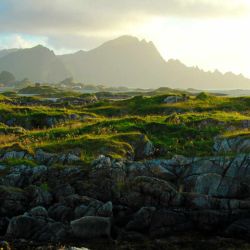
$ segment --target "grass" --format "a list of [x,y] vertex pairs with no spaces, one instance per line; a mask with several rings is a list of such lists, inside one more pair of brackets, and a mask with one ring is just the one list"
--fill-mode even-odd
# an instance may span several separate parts
[[7,159],[9,160],[5,160],[1,162],[9,166],[17,166],[24,165],[34,167],[38,165],[34,162],[34,161],[26,159]]
[[[89,162],[101,153],[117,158],[126,157],[134,153],[136,143],[142,134],[152,141],[158,152],[157,157],[171,157],[176,154],[191,156],[213,155],[212,148],[215,136],[231,136],[248,135],[249,131],[242,127],[243,121],[250,120],[250,97],[233,98],[212,96],[202,93],[197,96],[190,96],[180,103],[164,103],[164,99],[169,95],[136,96],[129,99],[114,101],[110,99],[105,99],[89,105],[75,105],[70,102],[70,108],[65,108],[61,102],[49,105],[42,104],[38,101],[29,106],[16,103],[17,97],[8,97],[8,103],[0,102],[1,121],[0,126],[0,149],[12,148],[16,144],[30,152],[34,152],[39,148],[56,153],[77,151],[81,156],[82,161]],[[48,127],[45,122],[49,118],[59,120],[52,127]],[[67,119],[72,114],[78,117],[73,120]],[[14,120],[13,124],[7,124],[10,119]]]

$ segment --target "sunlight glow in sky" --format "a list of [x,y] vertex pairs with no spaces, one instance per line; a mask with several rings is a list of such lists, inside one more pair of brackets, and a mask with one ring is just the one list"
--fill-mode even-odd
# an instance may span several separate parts
[[72,52],[82,49],[91,49],[106,41],[125,34],[130,34],[140,38],[153,41],[166,61],[171,58],[178,59],[189,66],[198,66],[203,69],[208,70],[218,69],[223,72],[232,71],[250,77],[250,0],[244,0],[129,0],[125,1],[119,0],[94,0],[45,0],[41,1],[25,0],[0,0],[0,49],[13,48],[26,48],[41,44],[50,48],[59,54]]

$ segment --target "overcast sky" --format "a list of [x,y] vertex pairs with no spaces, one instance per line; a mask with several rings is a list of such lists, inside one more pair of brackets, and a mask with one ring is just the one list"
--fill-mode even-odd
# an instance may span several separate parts
[[250,77],[250,0],[0,0],[0,49],[17,47],[21,48],[30,47],[41,44],[53,49],[60,54],[75,51],[81,49],[87,50],[93,48],[110,39],[126,34],[130,34],[153,42],[166,60],[170,58],[179,59],[187,65],[199,67],[208,70],[218,69],[223,72],[230,71],[243,74]]

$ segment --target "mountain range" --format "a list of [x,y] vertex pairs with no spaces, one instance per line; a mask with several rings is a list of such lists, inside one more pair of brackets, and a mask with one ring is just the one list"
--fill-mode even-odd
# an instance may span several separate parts
[[167,61],[164,60],[153,43],[130,36],[123,36],[116,39],[109,41],[94,49],[87,51],[79,51],[75,53],[57,56],[52,50],[40,45],[35,47],[26,49],[13,49],[0,51],[0,72],[4,70],[13,73],[18,81],[28,77],[31,81],[42,82],[58,82],[68,77],[73,77],[75,81],[79,82],[95,84],[104,84],[108,86],[124,86],[134,88],[154,88],[162,86],[177,88],[220,89],[241,88],[250,89],[250,80],[242,75],[237,75],[230,72],[223,74],[217,70],[213,72],[207,72],[196,67],[188,67],[179,61],[171,59]]

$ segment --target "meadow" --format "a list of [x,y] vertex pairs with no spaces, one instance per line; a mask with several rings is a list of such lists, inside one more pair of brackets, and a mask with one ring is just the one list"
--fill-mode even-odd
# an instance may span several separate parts
[[[122,93],[128,98],[124,99],[116,99],[116,94],[99,93],[95,94],[73,94],[56,91],[50,91],[50,97],[57,97],[54,101],[49,100],[46,92],[37,92],[37,96],[21,96],[10,92],[0,94],[0,151],[7,151],[17,147],[32,153],[38,149],[42,149],[47,152],[59,153],[66,152],[77,152],[83,162],[89,162],[101,154],[107,155],[113,158],[131,158],[135,153],[135,148],[141,143],[142,137],[144,142],[150,141],[154,145],[155,153],[151,157],[170,158],[175,155],[194,156],[209,156],[214,154],[213,149],[214,139],[220,137],[249,136],[248,120],[250,122],[250,97],[231,97],[210,95],[205,93],[194,95],[177,92],[167,93],[165,89],[163,94],[159,91],[140,94]],[[170,96],[177,96],[180,100],[170,103],[165,101]]]

